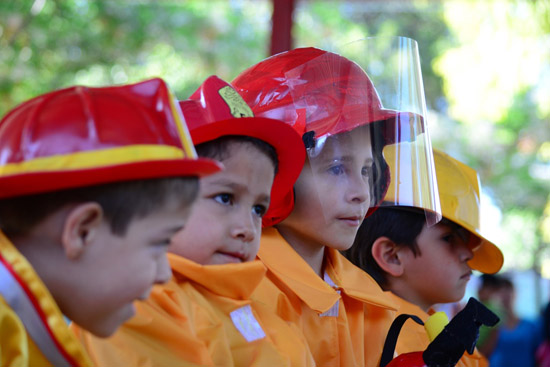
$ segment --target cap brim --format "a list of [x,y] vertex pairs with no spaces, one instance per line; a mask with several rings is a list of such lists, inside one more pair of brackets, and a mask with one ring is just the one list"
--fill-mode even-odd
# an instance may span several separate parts
[[470,224],[463,221],[447,218],[456,223],[464,228],[481,240],[480,244],[473,250],[473,255],[472,259],[468,261],[468,265],[473,269],[488,274],[493,274],[498,272],[502,267],[504,261],[504,257],[501,250],[494,244],[481,235],[476,228],[473,228]]
[[139,162],[75,170],[57,171],[44,171],[20,174],[2,177],[0,181],[0,198],[5,198],[49,192],[124,181],[173,177],[200,177],[220,171],[222,167],[218,162],[208,159],[183,159],[176,159]]
[[[196,145],[228,135],[237,135],[253,137],[263,141],[273,146],[278,157],[279,163],[278,173],[275,177],[271,194],[271,203],[277,203],[287,197],[302,170],[305,161],[306,153],[301,137],[291,126],[281,121],[262,117],[243,117],[219,121],[201,126],[193,129],[190,132],[193,142]],[[271,209],[265,214],[264,218],[270,218],[273,213]],[[271,206],[274,210],[278,205],[273,205]]]
[[502,267],[504,259],[503,255],[500,249],[495,245],[486,239],[482,238],[481,244],[475,249],[473,253],[473,258],[467,263],[471,268],[487,274],[493,274],[498,272]]

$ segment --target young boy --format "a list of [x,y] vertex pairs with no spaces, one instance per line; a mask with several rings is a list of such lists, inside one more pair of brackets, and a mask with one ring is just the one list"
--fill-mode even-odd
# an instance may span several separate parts
[[219,166],[212,161],[197,159],[180,112],[165,83],[159,78],[131,85],[100,88],[73,87],[41,95],[16,107],[0,121],[0,274],[0,366],[91,366],[89,359],[68,327],[64,316],[100,337],[108,336],[134,313],[133,300],[146,299],[153,285],[170,279],[170,271],[165,254],[172,235],[184,226],[198,189],[196,176],[219,171]]
[[291,188],[299,173],[305,157],[300,136],[290,127],[279,121],[254,117],[250,109],[231,86],[213,75],[187,101],[179,102],[200,156],[219,159],[224,165],[224,171],[201,180],[199,197],[187,226],[174,237],[169,256],[174,276],[170,282],[154,290],[149,300],[138,308],[138,314],[107,342],[82,333],[81,338],[98,366],[179,366],[184,365],[221,366],[313,366],[313,359],[300,331],[271,312],[267,306],[251,299],[251,295],[267,272],[261,262],[254,261],[259,246],[262,218],[268,211],[270,197],[277,199]]
[[382,147],[389,143],[398,141],[399,124],[407,125],[408,121],[414,121],[424,128],[423,120],[417,115],[384,109],[376,91],[368,76],[358,65],[339,55],[314,48],[301,48],[275,55],[245,70],[232,82],[256,115],[282,119],[302,134],[308,158],[293,189],[282,201],[271,201],[278,216],[265,216],[264,225],[275,226],[264,230],[258,256],[268,269],[267,279],[254,295],[287,321],[298,324],[304,333],[318,366],[375,366],[380,358],[386,331],[393,318],[393,304],[369,276],[346,260],[338,251],[350,248],[360,224],[370,208],[375,207],[387,187],[388,178],[380,154]]
[[[435,165],[443,217],[442,221],[433,226],[427,226],[419,204],[411,200],[409,206],[395,207],[381,207],[361,225],[353,246],[346,254],[350,260],[370,274],[392,297],[399,306],[399,313],[415,315],[426,321],[434,304],[459,301],[464,295],[466,286],[473,269],[486,273],[495,273],[501,268],[503,261],[502,253],[496,246],[479,234],[479,186],[477,173],[472,169],[441,152],[434,150]],[[424,350],[430,342],[423,326],[408,321],[400,332],[395,351],[399,354]],[[478,366],[487,365],[487,361],[477,351],[472,355],[465,353],[458,366]],[[395,156],[395,152],[387,148],[383,153],[390,160]],[[392,188],[390,183],[387,199],[391,201]]]

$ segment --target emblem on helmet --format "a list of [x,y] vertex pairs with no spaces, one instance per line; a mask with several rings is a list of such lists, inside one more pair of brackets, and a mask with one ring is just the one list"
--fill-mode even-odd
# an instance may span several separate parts
[[218,91],[220,95],[230,108],[232,116],[236,118],[247,117],[255,117],[251,109],[242,98],[234,89],[229,86],[225,86]]

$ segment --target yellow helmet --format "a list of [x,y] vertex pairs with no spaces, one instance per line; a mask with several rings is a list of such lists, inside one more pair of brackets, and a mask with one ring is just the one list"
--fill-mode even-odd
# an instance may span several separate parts
[[[498,272],[501,268],[503,263],[503,255],[500,249],[481,235],[480,230],[480,187],[478,174],[475,170],[444,153],[434,149],[433,154],[442,215],[445,218],[461,226],[480,239],[479,245],[473,249],[473,257],[469,262],[469,266],[473,269],[490,274]],[[391,178],[390,186],[384,199],[385,203],[399,203],[399,206],[405,206],[414,207],[425,210],[430,207],[423,203],[425,199],[424,195],[409,197],[398,189],[399,179],[393,175],[392,164],[395,160],[399,150],[396,145],[391,145],[384,148],[384,157],[390,166]]]

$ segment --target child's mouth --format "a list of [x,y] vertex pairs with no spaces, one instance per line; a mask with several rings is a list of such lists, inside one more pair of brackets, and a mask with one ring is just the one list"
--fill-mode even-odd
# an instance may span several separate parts
[[217,252],[220,254],[225,258],[227,263],[241,263],[246,261],[246,259],[245,255],[239,252]]
[[341,217],[343,218],[339,218],[339,220],[350,226],[355,227],[359,226],[361,223],[361,217]]

